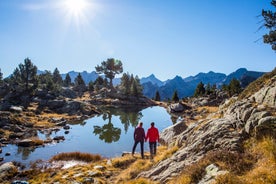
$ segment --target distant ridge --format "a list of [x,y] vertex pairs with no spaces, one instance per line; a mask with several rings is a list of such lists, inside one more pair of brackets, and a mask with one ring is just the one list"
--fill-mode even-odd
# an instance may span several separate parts
[[[143,87],[143,94],[150,98],[154,98],[157,91],[159,91],[162,100],[167,99],[171,99],[172,95],[177,90],[179,98],[188,97],[193,95],[195,89],[199,83],[199,82],[203,82],[205,85],[209,83],[210,85],[216,84],[217,87],[221,87],[224,84],[229,84],[232,79],[235,78],[241,82],[242,87],[246,87],[249,83],[255,80],[264,74],[266,72],[249,71],[245,68],[240,68],[228,75],[222,73],[218,73],[211,71],[207,73],[201,72],[194,76],[191,76],[184,78],[180,76],[176,76],[172,79],[169,79],[165,81],[161,81],[152,74],[147,77],[142,77],[140,81]],[[95,81],[99,75],[95,71],[89,72],[85,71],[81,72],[72,71],[68,72],[70,76],[73,83],[79,72],[84,80],[87,85],[91,81]],[[115,86],[120,84],[120,78],[115,78],[113,81]],[[67,73],[61,75],[64,80]],[[38,74],[43,73],[43,71],[38,71]]]
[[[152,75],[144,79],[148,80],[140,80],[144,88],[143,91],[144,95],[150,98],[154,98],[156,91],[159,91],[162,100],[167,99],[171,99],[175,89],[178,93],[179,98],[188,97],[193,95],[197,85],[201,82],[205,85],[209,83],[211,85],[216,84],[217,87],[221,87],[224,84],[229,84],[232,79],[235,78],[241,82],[242,87],[246,87],[249,83],[255,80],[264,74],[266,72],[249,71],[245,68],[240,68],[234,72],[233,72],[228,75],[221,73],[216,73],[212,71],[205,73],[200,72],[199,74],[185,78],[178,76],[165,82],[161,86],[156,84],[157,79]],[[149,80],[153,78],[153,81]],[[146,83],[142,82],[146,81]]]

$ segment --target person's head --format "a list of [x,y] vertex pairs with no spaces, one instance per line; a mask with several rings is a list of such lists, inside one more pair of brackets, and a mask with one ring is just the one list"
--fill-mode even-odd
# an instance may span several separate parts
[[151,126],[154,127],[154,122],[151,122]]
[[143,126],[143,122],[140,122],[139,125],[139,127],[142,127]]

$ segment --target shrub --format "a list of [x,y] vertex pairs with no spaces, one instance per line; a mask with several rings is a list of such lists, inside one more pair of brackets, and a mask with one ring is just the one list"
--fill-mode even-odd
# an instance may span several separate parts
[[61,161],[75,160],[87,162],[97,161],[101,160],[101,156],[97,154],[84,153],[78,152],[71,152],[67,153],[61,153],[56,155],[51,158],[51,161],[59,161],[63,160]]

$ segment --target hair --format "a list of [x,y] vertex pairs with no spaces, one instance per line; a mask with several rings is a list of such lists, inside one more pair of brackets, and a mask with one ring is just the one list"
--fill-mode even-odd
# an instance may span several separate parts
[[139,126],[142,126],[143,124],[143,122],[141,122],[140,121]]
[[154,126],[154,122],[151,122],[151,126]]

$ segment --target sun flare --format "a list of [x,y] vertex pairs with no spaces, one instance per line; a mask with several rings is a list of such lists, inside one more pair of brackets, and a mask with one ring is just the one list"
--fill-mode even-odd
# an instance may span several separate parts
[[88,6],[88,2],[85,0],[66,0],[64,3],[65,7],[69,14],[73,15],[74,16],[80,16],[85,10]]

